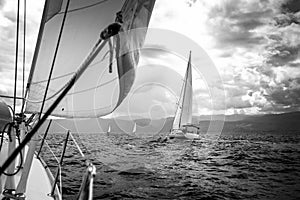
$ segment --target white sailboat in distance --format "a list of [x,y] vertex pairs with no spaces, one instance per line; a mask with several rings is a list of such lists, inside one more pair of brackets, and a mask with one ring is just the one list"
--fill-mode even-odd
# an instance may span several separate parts
[[190,51],[189,59],[185,76],[183,85],[178,103],[177,108],[174,119],[172,129],[169,135],[169,139],[175,139],[173,138],[182,139],[198,139],[199,137],[199,127],[192,125],[192,101],[193,95],[192,78],[191,57],[191,53]]
[[135,136],[136,136],[136,123],[134,123],[134,126],[132,131],[132,135]]
[[107,135],[109,135],[111,132],[111,128],[110,124],[107,131]]

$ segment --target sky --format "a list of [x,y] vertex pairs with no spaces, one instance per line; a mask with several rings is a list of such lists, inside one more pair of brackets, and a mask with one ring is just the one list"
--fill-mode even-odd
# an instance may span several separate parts
[[[193,115],[216,114],[220,113],[231,114],[262,114],[300,111],[300,2],[296,0],[222,0],[217,1],[181,0],[156,0],[149,27],[164,29],[180,34],[189,39],[202,48],[201,55],[196,52],[192,52],[193,70],[193,86],[194,90],[193,105]],[[120,107],[112,114],[117,115],[125,115],[129,113],[133,115],[158,117],[174,115],[176,105],[187,63],[188,50],[181,55],[172,53],[172,49],[168,51],[161,51],[162,45],[145,40],[147,49],[142,51],[142,55],[137,72],[136,80],[131,92]],[[13,95],[14,64],[16,19],[16,1],[10,0],[0,0],[0,94]],[[28,0],[27,24],[26,63],[26,76],[28,74],[43,5],[43,1]],[[203,66],[203,60],[212,60],[213,65],[209,64],[216,69],[222,81],[212,81],[200,70],[208,66]],[[213,95],[224,93],[225,97],[226,109],[211,102],[222,102],[222,95]],[[22,76],[19,68],[18,94],[22,95]],[[183,44],[183,40],[173,41],[180,48]],[[22,46],[21,44],[19,62],[21,67]]]

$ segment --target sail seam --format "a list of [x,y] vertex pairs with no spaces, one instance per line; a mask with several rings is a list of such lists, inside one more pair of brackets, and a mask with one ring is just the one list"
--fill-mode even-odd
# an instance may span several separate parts
[[[65,96],[69,96],[75,94],[86,92],[94,89],[99,88],[112,82],[118,79],[116,78],[113,79],[97,86],[90,88],[89,88],[75,92],[71,93],[69,93]],[[61,92],[65,87],[66,89],[67,84],[66,83],[63,87],[49,97],[44,100],[47,101],[51,99]],[[40,103],[43,101],[35,101],[27,99],[28,102],[35,103]]]
[[[99,5],[106,2],[107,1],[109,0],[104,0],[96,3],[81,7],[73,9],[67,11],[67,13],[75,12],[76,11],[85,9]],[[62,11],[58,13],[56,14],[62,14],[66,13]]]

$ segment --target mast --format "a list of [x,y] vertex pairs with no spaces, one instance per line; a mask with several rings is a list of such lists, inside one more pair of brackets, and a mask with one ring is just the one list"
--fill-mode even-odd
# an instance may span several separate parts
[[[26,100],[26,98],[28,94],[34,72],[36,65],[37,60],[42,40],[42,38],[44,30],[45,24],[47,17],[49,5],[49,0],[46,0],[43,12],[41,21],[38,35],[35,49],[29,75],[28,78],[25,93],[24,97]],[[27,101],[23,100],[22,107],[21,111],[23,112],[24,110],[25,102]]]

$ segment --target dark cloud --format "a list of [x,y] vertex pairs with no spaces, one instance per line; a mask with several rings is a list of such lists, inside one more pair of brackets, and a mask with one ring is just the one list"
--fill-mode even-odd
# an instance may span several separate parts
[[300,1],[296,0],[290,0],[285,2],[281,6],[278,14],[274,16],[272,20],[274,21],[273,33],[268,34],[265,36],[269,39],[270,43],[266,45],[267,57],[266,62],[274,66],[286,66],[295,67],[299,66],[293,62],[300,58],[300,41],[299,37],[300,31]]
[[294,63],[290,63],[289,66],[294,67],[300,68],[300,62],[296,62]]
[[298,0],[288,0],[288,1],[282,4],[281,6],[282,12],[289,13],[296,13],[300,11],[300,1]]
[[[271,81],[277,84],[270,84],[270,81],[261,80],[260,87],[266,92],[263,95],[268,101],[272,106],[268,107],[269,111],[288,112],[292,111],[299,110],[300,106],[300,78],[293,78],[294,76],[293,72],[286,71],[284,74],[278,75],[271,67],[267,68],[260,67],[260,72],[269,77]],[[262,111],[267,111],[267,108],[262,108],[261,112]],[[282,76],[281,80],[277,80],[278,76]]]
[[300,108],[300,89],[288,90],[282,90],[282,88],[277,88],[277,89],[272,91],[270,95],[266,96],[268,100],[272,101],[275,104],[273,105],[278,105],[283,106],[289,108],[289,107],[298,108],[296,107]]
[[295,24],[300,24],[300,19],[299,15],[296,15],[289,13],[285,14],[280,14],[274,17],[275,25],[275,26],[282,27],[288,26],[294,23]]
[[260,11],[253,11],[245,9],[241,9],[245,6],[242,4],[247,4],[246,2],[238,1],[226,1],[223,5],[214,7],[210,10],[208,26],[211,28],[211,32],[216,39],[218,47],[233,47],[231,48],[240,47],[251,47],[263,43],[265,39],[264,37],[256,34],[253,30],[257,28],[266,24],[265,18],[269,17],[272,13],[271,9],[257,9]]
[[281,12],[274,17],[275,25],[281,27],[289,26],[290,25],[294,23],[295,24],[300,24],[300,1],[298,0],[289,0],[281,4],[280,11]]
[[[262,95],[266,99],[268,103],[266,104],[257,105],[255,106],[259,107],[261,112],[289,112],[299,110],[300,106],[300,78],[288,78],[289,74],[286,74],[284,78],[276,85],[272,84],[270,84],[270,82],[265,81],[261,81],[260,86],[260,90],[266,92],[261,92],[261,97]],[[272,70],[268,70],[264,72],[267,74],[276,84],[276,79],[278,75],[273,71]]]
[[[242,14],[239,16],[236,17],[241,17],[241,20],[235,23],[235,26],[239,27],[242,30],[248,30],[246,31],[252,30],[260,26],[264,25],[264,23],[258,19],[256,18],[251,18],[247,19],[248,17],[246,16],[250,14],[248,13],[246,14]],[[252,12],[251,15],[253,14]]]
[[269,54],[270,54],[267,60],[267,63],[271,64],[274,66],[281,66],[285,65],[290,62],[294,61],[299,58],[300,52],[300,45],[294,46],[290,46],[282,44],[278,44],[277,46],[270,46],[268,50]]
[[[297,34],[297,30],[300,30],[300,22],[299,1],[288,1],[282,4],[279,8],[272,6],[271,2],[267,1],[262,1],[258,2],[252,1],[249,2],[228,0],[221,5],[213,7],[209,13],[208,27],[211,29],[211,33],[216,40],[216,47],[226,49],[219,57],[229,58],[235,53],[234,49],[239,48],[249,49],[250,52],[256,49],[261,52],[264,48],[267,53],[266,63],[277,66],[289,65],[293,67],[298,65],[293,62],[300,57],[300,39],[296,41],[290,38],[295,38]],[[263,26],[273,28],[272,32],[264,34],[256,32],[255,30]]]

